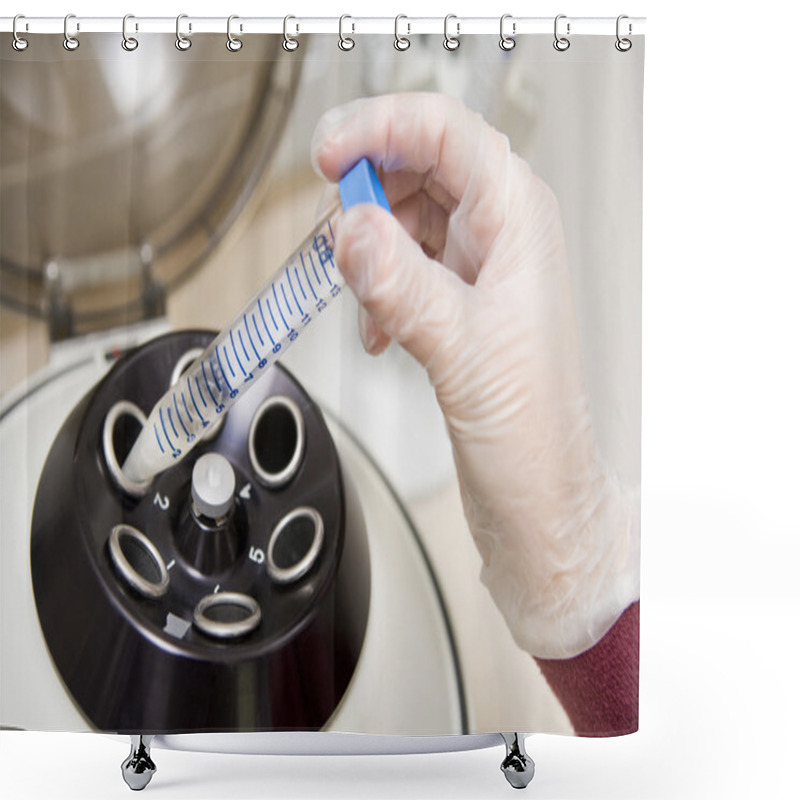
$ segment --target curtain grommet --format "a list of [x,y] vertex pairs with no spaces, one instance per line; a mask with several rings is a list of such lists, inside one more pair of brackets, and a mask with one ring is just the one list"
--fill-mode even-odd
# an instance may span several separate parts
[[567,37],[570,35],[571,27],[569,20],[566,24],[566,35],[560,35],[559,30],[559,21],[562,19],[567,19],[567,15],[560,14],[555,17],[554,24],[554,40],[553,45],[556,50],[560,52],[564,52],[569,49],[571,42]]
[[288,33],[288,25],[290,20],[294,20],[295,24],[296,34],[299,33],[299,26],[296,21],[296,17],[291,15],[284,16],[283,31],[284,40],[282,44],[283,48],[288,52],[293,52],[299,48],[299,41],[296,35],[294,37]]
[[[457,50],[460,45],[459,34],[460,36],[460,22],[455,14],[447,14],[444,20],[444,34],[443,47],[450,52]],[[456,19],[456,32],[455,36],[451,35],[448,29],[450,19]]]
[[410,27],[410,23],[406,22],[407,28],[407,36],[400,36],[399,31],[399,23],[401,19],[409,19],[406,15],[402,14],[397,16],[396,15],[394,33],[395,37],[394,44],[395,49],[401,52],[408,50],[411,43],[409,37],[411,32]]
[[[188,50],[192,45],[192,41],[180,31],[180,26],[181,20],[188,18],[188,14],[179,14],[176,19],[176,38],[175,45],[178,50],[184,52]],[[191,23],[189,23],[189,30],[191,33]]]
[[[512,50],[515,46],[516,40],[512,37],[516,35],[516,24],[511,14],[503,14],[500,19],[500,36],[499,47],[506,52]],[[510,36],[505,33],[504,27],[506,19],[512,19],[512,27]]]
[[[27,18],[21,14],[14,15],[12,26],[12,46],[16,52],[22,52],[26,50],[29,45],[28,40],[23,38],[20,36],[17,28],[18,20]],[[27,22],[26,24],[26,30],[27,28]]]
[[[77,50],[80,45],[78,38],[70,34],[68,28],[69,20],[77,18],[75,14],[70,13],[65,16],[64,21],[64,38],[63,45],[64,49],[70,52]],[[76,31],[80,31],[79,23],[76,23]]]
[[[632,47],[632,42],[630,38],[621,36],[621,21],[630,18],[626,15],[621,15],[617,17],[616,24],[616,37],[615,48],[620,52],[628,52]],[[632,25],[629,21],[628,26],[628,36],[632,35]]]
[[[123,17],[122,26],[122,40],[121,44],[122,48],[128,52],[135,51],[139,45],[138,39],[132,36],[128,36],[127,29],[128,20],[135,19],[134,14],[127,14]],[[136,30],[138,30],[138,23],[136,26]]]
[[[231,28],[231,24],[233,20],[239,19],[238,15],[229,15],[227,22],[227,35],[226,48],[233,53],[238,52],[242,49],[243,45],[242,39],[233,36]],[[240,34],[242,31],[242,27],[240,24]]]
[[[343,29],[344,21],[349,19],[352,20],[352,16],[348,14],[343,14],[339,20],[339,39],[338,46],[342,51],[347,52],[351,51],[355,46],[355,42],[353,38],[344,35]],[[351,33],[355,33],[355,23],[351,23]]]

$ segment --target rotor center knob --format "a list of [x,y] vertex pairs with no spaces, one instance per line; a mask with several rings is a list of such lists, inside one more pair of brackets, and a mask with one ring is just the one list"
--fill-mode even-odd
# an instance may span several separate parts
[[233,469],[227,459],[218,453],[206,453],[196,460],[192,473],[192,498],[195,509],[198,513],[215,520],[226,516],[233,505],[235,493],[235,475]]

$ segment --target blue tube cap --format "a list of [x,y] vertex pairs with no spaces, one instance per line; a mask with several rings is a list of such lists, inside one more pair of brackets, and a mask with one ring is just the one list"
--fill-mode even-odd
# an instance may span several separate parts
[[339,193],[342,206],[345,211],[358,204],[369,203],[379,205],[391,214],[391,210],[382,186],[372,165],[366,158],[362,158],[359,162],[346,173],[338,183]]

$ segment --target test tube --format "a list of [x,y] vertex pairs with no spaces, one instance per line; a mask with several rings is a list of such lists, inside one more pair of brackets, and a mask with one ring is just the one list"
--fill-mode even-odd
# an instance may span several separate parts
[[339,181],[339,200],[283,264],[274,276],[221,332],[155,405],[122,467],[123,474],[134,484],[145,484],[155,475],[181,460],[202,438],[203,432],[224,415],[255,383],[263,372],[275,363],[342,291],[346,284],[335,263],[332,220],[338,213],[360,203],[373,203],[391,211],[384,192],[372,165],[363,158]]

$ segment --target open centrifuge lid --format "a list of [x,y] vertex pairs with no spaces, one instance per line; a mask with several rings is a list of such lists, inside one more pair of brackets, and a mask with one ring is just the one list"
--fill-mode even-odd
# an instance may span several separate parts
[[61,335],[52,317],[65,312],[70,334],[133,323],[163,306],[163,295],[203,263],[253,196],[275,152],[294,97],[302,62],[300,56],[283,51],[280,36],[256,36],[239,51],[230,53],[217,35],[193,35],[191,49],[178,52],[173,35],[147,36],[134,53],[121,49],[119,35],[97,34],[82,40],[79,50],[65,51],[59,36],[37,37],[36,46],[19,53],[8,48],[0,73],[0,258],[3,304],[37,317],[49,318],[55,335]]

